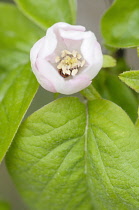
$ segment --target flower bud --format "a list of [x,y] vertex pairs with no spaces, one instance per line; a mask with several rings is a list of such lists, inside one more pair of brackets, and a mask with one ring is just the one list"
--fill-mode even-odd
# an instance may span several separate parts
[[80,91],[90,85],[92,80],[97,74],[102,67],[103,59],[101,48],[95,37],[94,33],[90,31],[85,31],[86,29],[82,26],[75,26],[65,23],[60,22],[55,24],[47,30],[46,35],[34,44],[31,50],[30,55],[32,69],[38,81],[43,88],[51,92],[57,92],[63,94],[69,95]]

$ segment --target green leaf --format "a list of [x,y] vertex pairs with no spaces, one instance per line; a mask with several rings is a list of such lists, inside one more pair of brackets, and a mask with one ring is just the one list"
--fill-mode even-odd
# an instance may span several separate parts
[[[8,4],[0,3],[0,49],[6,49],[20,51],[24,52],[29,53],[30,49],[36,41],[46,34],[44,32],[30,21],[24,16],[21,13],[14,5],[10,4]],[[5,15],[6,13],[6,17],[5,19]]]
[[[34,42],[36,42],[42,33],[42,31],[37,29],[39,28],[33,24],[25,17],[20,13],[16,7],[10,4],[5,4],[1,3],[0,6],[0,68],[0,128],[0,163],[4,156],[7,151],[23,117],[31,102],[38,88],[38,84],[31,70],[29,62],[29,51]],[[6,13],[6,19],[4,17]]]
[[2,76],[3,80],[0,86],[0,114],[1,118],[0,123],[0,161],[1,161],[11,143],[23,117],[31,102],[33,97],[37,90],[38,86],[38,84],[35,78],[30,70],[30,64],[26,64],[28,65],[17,67],[7,74],[3,68],[2,72]]
[[119,75],[119,78],[126,84],[137,92],[139,93],[139,70],[133,70],[135,71],[131,71],[125,72]]
[[86,106],[80,102],[77,98],[67,97],[53,102],[39,110],[31,116],[23,123],[19,129],[15,139],[7,155],[7,165],[11,175],[17,187],[24,199],[31,209],[40,210],[46,210],[46,208],[50,210],[85,210],[102,210],[106,209],[117,210],[139,209],[139,190],[138,186],[139,180],[139,149],[139,136],[135,127],[127,115],[121,108],[109,101],[99,99],[91,101]]
[[139,22],[139,4],[138,0],[129,0],[123,1],[119,0],[115,0],[113,4],[104,15],[102,19],[101,30],[102,28],[102,33],[104,40],[106,44],[107,45],[118,48],[134,47],[139,46],[139,40],[138,36],[139,32],[139,26],[138,28]]
[[69,22],[67,23],[75,24],[76,18],[76,0],[48,0],[50,1],[44,0],[35,1],[29,0],[14,0],[17,4],[23,13],[33,21],[43,28],[45,29],[57,22]]
[[102,70],[93,81],[93,84],[96,89],[100,94],[102,97],[111,101],[112,101],[122,107],[127,113],[133,121],[134,122],[136,121],[137,117],[137,113],[138,103],[137,98],[133,91],[124,84],[119,80],[117,75],[110,74],[109,71],[107,72],[103,70]]
[[116,60],[111,56],[107,55],[103,55],[103,68],[115,67],[116,65]]
[[0,210],[10,210],[11,209],[9,203],[8,203],[4,201],[1,201],[0,199]]

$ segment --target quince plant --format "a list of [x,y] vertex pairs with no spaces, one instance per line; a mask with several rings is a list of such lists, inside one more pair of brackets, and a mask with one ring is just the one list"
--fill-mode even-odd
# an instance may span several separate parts
[[[139,48],[139,4],[138,0],[127,1],[116,0],[105,13],[101,19],[101,31],[103,42],[100,46],[94,33],[85,29],[80,23],[76,24],[76,15],[77,7],[80,2],[75,0],[40,0],[36,1],[28,0],[16,0],[12,3],[0,3],[0,131],[0,162],[5,159],[6,167],[27,209],[36,210],[139,210],[139,119],[138,115],[139,71],[133,69],[126,63],[125,54],[126,48]],[[40,84],[45,90],[46,99],[50,94],[57,98],[48,104],[28,116],[26,114]],[[4,210],[12,208],[6,202],[7,198],[0,194],[0,209]],[[21,210],[25,208],[21,206]]]

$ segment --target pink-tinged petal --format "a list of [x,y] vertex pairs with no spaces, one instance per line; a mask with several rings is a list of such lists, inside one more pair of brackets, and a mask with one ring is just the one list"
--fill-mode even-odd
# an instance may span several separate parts
[[36,74],[36,77],[39,83],[39,85],[40,83],[42,87],[48,91],[53,92],[53,93],[57,92],[52,82],[50,81],[39,72],[34,73]]
[[[80,75],[84,76],[87,75],[88,75],[88,76],[90,79],[91,80],[96,76],[102,67],[103,63],[103,56],[100,45],[99,44],[96,40],[93,46],[93,57],[90,58],[90,62],[91,64],[82,71]],[[92,64],[91,62],[92,59]],[[89,56],[88,57],[89,59]]]
[[37,58],[36,63],[37,69],[37,73],[39,70],[40,74],[41,74],[45,77],[49,79],[51,81],[60,80],[61,83],[64,79],[65,78],[61,77],[57,69],[55,68],[54,67],[52,64],[45,59],[39,58]]
[[57,92],[52,82],[48,79],[47,75],[45,75],[45,72],[43,72],[42,64],[37,65],[37,58],[36,61],[34,65],[32,65],[32,69],[40,85],[45,89],[51,92]]
[[84,40],[82,39],[86,38],[86,33],[88,32],[76,31],[71,30],[65,31],[67,30],[60,29],[59,32],[61,37],[65,39],[67,39],[71,40],[69,39],[74,40]]
[[94,56],[95,52],[95,49],[94,48],[97,42],[96,38],[94,34],[95,33],[93,33],[89,31],[87,32],[86,32],[88,36],[86,36],[82,43],[81,48],[81,52],[84,58],[87,62],[89,65],[93,63]]
[[84,31],[87,29],[83,26],[77,25],[71,25],[67,23],[61,22],[54,24],[51,28],[52,30],[61,29],[67,30],[80,31]]
[[[69,24],[60,22],[55,24],[47,30],[46,36],[40,40],[35,44],[31,50],[30,58],[31,60],[32,69],[42,87],[49,91],[53,92],[57,92],[68,95],[78,92],[90,85],[91,81],[96,75],[102,67],[103,59],[101,48],[96,39],[95,35],[91,31],[86,32],[84,27],[80,26],[73,26]],[[81,61],[86,60],[85,65],[82,67],[79,66],[79,71],[74,77],[70,76],[64,79],[59,73],[57,67],[58,63],[56,64],[55,60],[57,56],[61,56],[61,52],[64,50],[68,50],[71,52],[76,49],[82,56]],[[65,64],[68,65],[69,68],[71,64]],[[71,67],[70,71],[74,70]],[[62,56],[61,59],[65,59]]]
[[[60,38],[59,33],[59,29],[63,29],[62,28],[65,30],[83,31],[86,29],[82,26],[75,26],[65,23],[64,23],[60,22],[62,23],[57,23],[53,25],[53,26],[48,29],[46,34],[43,46],[42,46],[40,51],[39,53],[39,57],[42,58],[46,58],[50,56],[50,55],[54,53],[56,56],[57,52],[54,51],[57,51],[57,47],[58,49],[59,47],[59,51],[65,49],[65,44],[61,42],[60,48],[58,45],[58,42],[61,41]],[[49,58],[48,59],[49,61]]]
[[60,94],[70,95],[78,92],[87,87],[91,84],[91,82],[88,77],[77,76],[75,80],[75,77],[74,79],[72,78],[68,80],[65,80],[65,84],[64,82],[63,84],[59,86],[57,84],[57,92],[62,93]]
[[74,50],[78,51],[80,54],[80,45],[81,47],[82,40],[75,40],[67,39],[63,39],[64,43],[65,43],[66,49],[67,49],[71,52]]
[[47,86],[47,82],[45,85],[45,81],[47,81],[47,80],[51,83],[53,87],[50,91],[50,88],[49,91],[54,92],[60,92],[58,93],[69,95],[77,92],[88,86],[91,82],[88,76],[76,76],[76,78],[66,79],[60,76],[60,74],[56,70],[50,63],[43,59],[37,59],[36,64],[38,70],[36,71],[35,72],[36,77],[41,79],[38,80],[42,87],[43,87],[47,90],[48,90]]
[[57,39],[56,35],[50,27],[47,31],[43,45],[41,48],[38,56],[41,58],[47,58],[47,56],[49,56],[53,53],[54,53],[55,50],[57,46]]
[[76,31],[71,30],[65,31],[67,30],[60,29],[59,32],[60,37],[62,38],[65,44],[67,49],[70,51],[76,50],[80,52],[80,47],[84,39],[88,37],[88,32]]
[[45,37],[42,38],[35,43],[31,49],[30,54],[30,59],[33,66],[35,65],[36,59],[40,50],[42,45],[43,45]]
[[57,69],[54,68],[47,60],[40,58],[39,57],[36,61],[36,67],[37,67],[34,72],[37,78],[42,78],[38,81],[40,81],[41,86],[45,88],[47,90],[48,90],[47,88],[47,84],[44,84],[45,81],[49,81],[49,83],[51,83],[53,87],[51,92],[58,92],[56,88],[57,86],[57,81],[60,84],[64,83],[65,79],[62,77],[60,75],[57,70]]

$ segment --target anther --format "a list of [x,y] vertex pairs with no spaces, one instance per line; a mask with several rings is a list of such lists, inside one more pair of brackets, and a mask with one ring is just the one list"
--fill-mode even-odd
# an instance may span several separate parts
[[55,62],[58,63],[57,67],[61,76],[65,78],[69,76],[74,76],[78,73],[79,69],[85,65],[85,60],[80,59],[83,57],[76,51],[74,49],[71,54],[71,52],[67,50],[63,50],[61,53],[61,56],[57,56],[55,59]]

